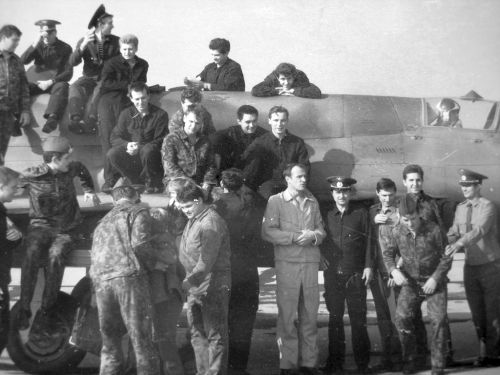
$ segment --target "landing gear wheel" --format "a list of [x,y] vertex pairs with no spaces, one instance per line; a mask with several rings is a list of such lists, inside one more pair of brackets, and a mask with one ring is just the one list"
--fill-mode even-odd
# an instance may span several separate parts
[[[59,292],[56,304],[59,307],[44,320],[42,325],[37,324],[38,317],[33,325],[39,326],[22,331],[18,330],[16,320],[20,307],[19,301],[14,305],[11,311],[11,324],[7,349],[10,356],[14,363],[22,370],[29,373],[39,373],[54,372],[67,373],[81,362],[86,352],[75,347],[69,343],[77,307],[75,300],[66,293]],[[43,325],[44,329],[38,329]]]

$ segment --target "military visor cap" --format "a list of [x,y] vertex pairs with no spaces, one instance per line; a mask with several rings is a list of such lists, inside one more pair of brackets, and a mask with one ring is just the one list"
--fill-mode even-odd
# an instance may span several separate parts
[[118,188],[128,187],[133,189],[137,191],[137,193],[142,194],[145,190],[145,185],[141,184],[133,184],[128,178],[124,177],[121,177],[113,187],[112,191]]
[[358,182],[354,179],[350,177],[342,176],[331,176],[327,178],[327,180],[330,184],[331,189],[340,190],[350,190],[352,186],[353,185],[357,183]]
[[35,23],[36,26],[38,26],[45,31],[51,31],[56,30],[56,25],[62,24],[59,21],[47,19],[43,19],[45,20],[40,20]]
[[458,183],[459,183],[459,185],[465,186],[475,184],[481,184],[483,180],[488,178],[488,177],[479,173],[470,170],[464,169],[460,169],[459,171],[460,179]]
[[65,154],[65,153],[69,153],[71,151],[72,147],[68,139],[64,137],[58,136],[56,137],[48,137],[44,143],[43,142],[42,148],[44,152],[59,152]]
[[97,27],[99,21],[107,17],[112,17],[113,15],[106,12],[105,7],[105,6],[101,4],[97,9],[93,15],[88,25],[88,28]]

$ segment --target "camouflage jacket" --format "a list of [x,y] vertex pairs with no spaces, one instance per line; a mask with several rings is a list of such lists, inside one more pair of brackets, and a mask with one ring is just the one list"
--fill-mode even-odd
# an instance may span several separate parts
[[[207,136],[215,132],[216,131],[213,122],[211,115],[205,107],[201,106],[202,110],[202,124],[200,132],[202,135]],[[175,112],[168,124],[169,132],[170,134],[178,130],[182,130],[184,127],[184,113],[182,108]]]
[[437,283],[447,282],[446,275],[451,267],[452,262],[452,258],[444,255],[443,237],[439,226],[433,222],[426,222],[421,230],[414,236],[406,226],[399,224],[392,228],[392,231],[379,232],[380,239],[379,240],[385,265],[389,274],[396,268],[395,258],[398,253],[403,260],[403,264],[402,269],[406,276],[411,278],[414,282],[425,282],[429,277],[433,277]]
[[20,186],[28,189],[30,201],[30,208],[29,213],[31,225],[42,226],[48,226],[63,231],[68,231],[75,228],[81,221],[81,215],[73,179],[79,177],[82,187],[85,192],[93,192],[94,186],[92,178],[89,171],[81,162],[75,161],[70,163],[68,172],[58,172],[54,173],[46,163],[26,169],[22,174]]
[[30,108],[30,99],[29,88],[24,67],[19,57],[13,53],[0,53],[0,111],[9,111],[13,113],[29,112]]
[[208,138],[203,136],[197,138],[195,143],[192,144],[184,130],[179,130],[166,136],[163,142],[162,149],[162,158],[166,181],[171,178],[185,176],[193,179],[197,183],[202,183],[207,172],[211,172],[215,169],[213,149]]
[[120,202],[101,219],[94,232],[91,253],[91,260],[90,275],[93,280],[102,281],[122,277],[137,276],[145,273],[153,269],[157,261],[156,252],[152,244],[152,221],[147,207],[127,201]]

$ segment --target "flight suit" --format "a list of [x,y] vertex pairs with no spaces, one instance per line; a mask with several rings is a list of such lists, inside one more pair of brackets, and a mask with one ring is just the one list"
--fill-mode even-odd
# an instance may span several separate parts
[[128,201],[124,201],[117,204],[99,223],[94,232],[91,259],[90,275],[95,289],[103,346],[101,352],[100,375],[123,374],[123,355],[121,345],[122,336],[126,333],[129,335],[135,356],[138,375],[158,375],[160,370],[158,355],[152,339],[152,321],[153,313],[150,292],[150,286],[147,271],[153,269],[158,259],[157,251],[152,245],[151,218],[146,208]]
[[[396,326],[399,331],[403,352],[403,361],[408,365],[414,364],[417,359],[417,345],[415,331],[415,319],[423,301],[427,301],[428,314],[432,327],[431,350],[431,361],[433,370],[441,370],[445,368],[448,349],[449,332],[446,328],[447,320],[447,280],[446,275],[451,267],[452,258],[445,256],[441,230],[438,225],[433,222],[424,222],[418,233],[414,234],[405,226],[401,224],[393,228],[391,232],[380,232],[380,243],[387,272],[392,273],[396,268],[395,257],[398,253],[403,260],[402,271],[408,279],[407,283],[402,286],[398,299],[396,313]],[[430,295],[424,294],[422,287],[431,276],[438,284],[434,293]]]
[[191,337],[191,343],[195,353],[197,371],[197,375],[225,375],[227,371],[228,345],[228,307],[231,281],[229,233],[224,220],[211,207],[207,208],[188,221],[181,237],[179,254],[180,260],[186,271],[185,279],[191,286],[188,292],[187,303],[187,316]]
[[[280,354],[280,369],[287,370],[299,367],[316,368],[318,359],[317,332],[317,316],[319,305],[319,295],[318,276],[320,257],[319,245],[325,237],[325,232],[317,201],[311,193],[306,190],[302,208],[297,199],[296,193],[289,189],[270,197],[266,209],[262,225],[262,238],[274,245],[274,252],[277,288],[276,295],[278,307],[277,342]],[[302,230],[314,231],[315,241],[309,245],[301,246],[293,242]],[[297,313],[300,324],[296,325]]]

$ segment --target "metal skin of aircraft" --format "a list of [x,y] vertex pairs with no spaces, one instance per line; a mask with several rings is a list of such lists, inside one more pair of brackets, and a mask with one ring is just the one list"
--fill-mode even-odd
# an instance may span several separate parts
[[[500,185],[500,133],[500,107],[498,102],[486,100],[472,92],[463,97],[451,98],[459,108],[462,127],[434,126],[439,115],[439,104],[443,98],[418,98],[360,95],[324,95],[320,100],[285,96],[258,98],[246,92],[204,92],[202,103],[212,115],[215,128],[222,129],[236,124],[236,110],[243,104],[254,105],[259,111],[259,125],[270,130],[266,119],[271,106],[282,105],[290,111],[288,127],[290,132],[304,139],[310,155],[311,168],[309,188],[320,202],[332,201],[326,177],[333,175],[347,175],[357,179],[355,200],[374,201],[376,182],[382,177],[392,178],[397,184],[399,192],[403,192],[402,171],[407,164],[420,164],[424,170],[425,192],[451,207],[463,199],[458,180],[458,169],[467,168],[488,176],[483,183],[482,194],[500,207],[500,192],[494,188]],[[71,328],[65,330],[62,337],[37,342],[27,334],[11,328],[8,347],[11,357],[18,367],[28,372],[60,371],[76,365],[86,354],[68,344]],[[42,161],[42,142],[48,135],[40,131],[44,123],[43,114],[50,95],[45,94],[33,98],[31,127],[23,129],[23,136],[11,138],[4,165],[20,171]],[[77,135],[68,131],[68,115],[50,136],[61,134],[69,138],[74,148],[74,158],[81,161],[88,167],[100,187],[103,163],[98,135]],[[85,222],[82,228],[82,240],[67,265],[89,267],[88,251],[92,232],[97,220],[112,206],[109,196],[100,194],[105,204],[98,208],[82,206]],[[180,89],[173,89],[163,93],[152,95],[151,103],[163,108],[170,116],[180,108]],[[23,227],[27,225],[28,199],[21,197],[6,205],[14,220]],[[60,293],[62,305],[59,321],[61,326],[72,327],[76,307],[66,293]],[[142,200],[153,206],[163,205],[165,196],[145,196]],[[13,265],[19,267],[23,253],[19,251]],[[85,294],[77,285],[72,296]],[[450,208],[446,222],[451,225],[453,212]]]

